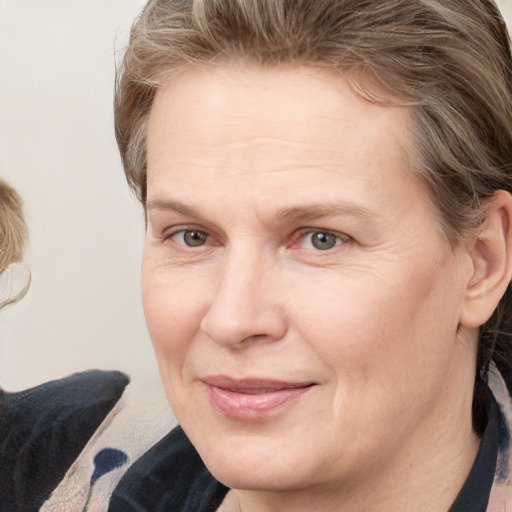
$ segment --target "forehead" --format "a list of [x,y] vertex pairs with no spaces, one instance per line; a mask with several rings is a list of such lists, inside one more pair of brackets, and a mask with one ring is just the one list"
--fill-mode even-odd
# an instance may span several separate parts
[[375,105],[357,95],[342,76],[313,68],[293,67],[278,69],[239,64],[219,66],[190,68],[172,79],[157,92],[152,108],[148,129],[148,199],[164,193],[167,187],[179,193],[181,185],[185,188],[202,183],[214,187],[223,182],[265,189],[271,184],[302,195],[318,188],[331,187],[334,183],[328,175],[346,178],[346,187],[358,189],[384,187],[389,180],[413,180],[409,159],[413,153],[410,109],[403,107]]
[[[314,127],[334,127],[353,134],[360,133],[362,128],[367,139],[383,139],[397,135],[395,142],[406,142],[411,115],[406,107],[385,107],[373,104],[356,94],[342,75],[318,68],[304,67],[273,68],[241,63],[228,63],[220,66],[191,67],[173,78],[157,91],[150,117],[149,133],[151,138],[161,128],[162,114],[166,115],[165,123],[167,135],[174,136],[177,143],[180,138],[192,137],[209,145],[221,140],[228,130],[238,129],[239,138],[265,134],[269,137],[274,136],[290,135],[290,124],[294,125],[293,137],[310,139]],[[341,133],[332,132],[332,138],[339,142]],[[212,124],[220,130],[212,131]]]

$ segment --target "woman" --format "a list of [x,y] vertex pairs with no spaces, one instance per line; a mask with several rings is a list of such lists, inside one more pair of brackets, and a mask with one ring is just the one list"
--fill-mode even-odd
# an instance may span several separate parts
[[260,512],[265,511],[512,511],[512,481],[509,445],[512,409],[505,381],[510,385],[512,228],[512,61],[509,38],[498,9],[491,0],[314,0],[151,0],[133,28],[116,93],[117,137],[128,181],[141,200],[148,222],[142,273],[144,310],[168,398],[180,426],[136,463],[114,491],[109,510]]

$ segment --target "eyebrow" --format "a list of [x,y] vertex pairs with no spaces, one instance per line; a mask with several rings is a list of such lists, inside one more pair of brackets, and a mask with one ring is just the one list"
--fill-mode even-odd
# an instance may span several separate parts
[[[379,217],[378,212],[374,211],[350,201],[336,201],[328,203],[305,205],[283,208],[278,211],[273,217],[274,223],[278,224],[287,220],[300,221],[313,221],[320,218],[338,216],[349,216],[364,220],[374,219]],[[183,215],[200,219],[205,219],[203,215],[193,207],[177,201],[169,199],[160,199],[158,198],[147,202],[147,211],[158,210],[169,210],[174,211]]]
[[153,199],[155,200],[148,201],[146,207],[147,211],[158,210],[171,210],[182,214],[186,216],[195,217],[199,218],[203,216],[194,208],[177,201],[166,199]]
[[325,217],[340,216],[349,216],[365,220],[372,218],[378,217],[377,213],[367,208],[349,201],[336,201],[328,203],[307,205],[282,209],[275,215],[275,221],[278,222],[285,220],[310,221]]

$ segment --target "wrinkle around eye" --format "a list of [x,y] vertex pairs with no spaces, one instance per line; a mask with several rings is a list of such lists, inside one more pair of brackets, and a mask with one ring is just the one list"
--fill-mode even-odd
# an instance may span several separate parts
[[[350,266],[359,258],[357,249],[359,245],[353,238],[345,234],[327,229],[313,228],[305,228],[295,233],[293,238],[287,248],[288,257],[301,265],[317,267],[330,267],[337,268]],[[307,239],[316,234],[325,234],[335,237],[335,244],[331,247],[323,249],[316,247]]]
[[174,238],[177,236],[184,235],[188,231],[195,231],[186,229],[180,229],[172,233],[161,234],[160,236],[153,236],[147,240],[146,245],[145,253],[148,259],[152,261],[154,265],[163,268],[183,269],[193,267],[202,267],[217,262],[222,252],[222,243],[215,243],[214,238],[206,233],[207,239],[205,243],[195,246],[190,246],[182,241],[178,243]]

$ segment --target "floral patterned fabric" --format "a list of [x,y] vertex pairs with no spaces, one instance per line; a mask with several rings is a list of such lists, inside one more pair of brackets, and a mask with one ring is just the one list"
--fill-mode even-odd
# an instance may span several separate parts
[[502,376],[494,364],[492,364],[489,374],[489,385],[498,404],[501,415],[499,423],[500,434],[494,479],[489,501],[487,512],[512,512],[512,459],[511,444],[512,422],[512,402],[509,390]]

